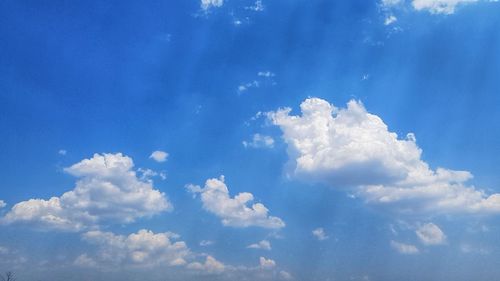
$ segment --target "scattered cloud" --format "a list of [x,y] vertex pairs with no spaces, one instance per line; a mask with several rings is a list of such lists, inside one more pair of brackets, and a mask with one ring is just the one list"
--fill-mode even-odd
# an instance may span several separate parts
[[214,244],[216,242],[209,240],[202,240],[199,244],[199,245],[204,247],[209,246]]
[[247,246],[247,248],[252,249],[258,249],[267,250],[271,250],[271,243],[267,240],[263,240],[261,241]]
[[169,155],[168,153],[163,151],[158,151],[159,150],[152,152],[152,153],[149,158],[152,159],[157,162],[165,162],[167,159]]
[[246,10],[250,10],[252,11],[259,12],[264,11],[265,8],[262,2],[262,0],[257,0],[253,5],[245,7]]
[[220,7],[224,4],[224,0],[201,0],[201,4],[200,5],[201,9],[206,10],[207,10],[213,7]]
[[78,178],[75,188],[59,197],[53,197],[47,200],[41,199],[32,199],[15,204],[9,212],[1,219],[1,223],[23,223],[44,230],[51,229],[67,231],[79,231],[90,228],[94,228],[103,222],[118,223],[130,223],[141,217],[148,217],[162,212],[171,210],[172,206],[165,194],[155,189],[151,181],[144,181],[138,178],[136,172],[132,169],[134,165],[132,159],[119,153],[115,154],[96,154],[91,158],[82,161],[64,169],[65,172]]
[[165,172],[157,172],[153,170],[149,169],[142,168],[138,168],[137,171],[137,172],[141,174],[140,179],[143,180],[149,180],[154,177],[159,177],[163,180],[165,180],[167,176]]
[[63,156],[67,154],[67,151],[63,149],[60,149],[58,152],[59,155],[63,155]]
[[0,209],[6,207],[7,205],[7,203],[6,203],[2,200],[0,200]]
[[391,241],[391,247],[400,253],[409,255],[418,254],[419,252],[418,248],[416,246],[409,244],[402,243],[394,241]]
[[260,265],[261,269],[267,270],[272,269],[276,267],[276,263],[275,261],[271,259],[267,259],[263,257],[260,257],[259,260]]
[[349,190],[369,203],[388,207],[404,213],[432,212],[437,213],[462,213],[477,214],[500,213],[500,194],[488,195],[483,191],[465,183],[472,178],[471,172],[451,170],[444,168],[431,169],[428,164],[421,159],[422,150],[417,146],[415,135],[410,133],[402,140],[397,134],[390,131],[381,118],[373,114],[368,113],[362,103],[354,100],[349,101],[346,108],[337,108],[326,101],[318,98],[308,98],[301,105],[302,116],[290,115],[291,109],[285,108],[267,114],[269,119],[282,130],[284,140],[288,145],[289,162],[288,166],[288,176],[310,182],[321,182],[333,187]]
[[262,86],[263,85],[269,85],[273,86],[277,83],[274,81],[275,73],[272,72],[267,70],[268,71],[259,71],[257,74],[257,78],[250,82],[242,83],[242,84],[238,86],[237,91],[240,95],[249,90],[253,88],[258,88]]
[[250,206],[246,205],[254,200],[253,194],[246,192],[240,193],[233,198],[229,197],[229,191],[224,181],[224,176],[221,176],[219,179],[213,178],[206,181],[204,188],[190,184],[185,187],[194,194],[201,194],[201,199],[204,209],[214,214],[222,219],[222,224],[226,226],[239,227],[247,227],[254,226],[266,228],[281,228],[286,225],[280,218],[268,215],[268,210],[262,203],[255,203]]
[[312,235],[317,238],[317,239],[321,241],[326,240],[330,237],[326,234],[326,233],[323,228],[317,228],[312,231]]
[[251,141],[243,141],[242,143],[245,148],[249,147],[254,148],[273,148],[274,146],[274,142],[275,142],[273,138],[269,136],[263,135],[257,133],[253,135],[253,137]]
[[446,236],[442,230],[436,225],[432,223],[427,223],[422,225],[416,230],[416,234],[420,241],[426,245],[440,245],[446,243]]
[[226,266],[222,263],[218,261],[214,258],[211,256],[207,256],[205,261],[204,263],[196,262],[191,263],[187,265],[187,268],[190,269],[195,270],[202,271],[206,273],[213,274],[221,273],[225,270]]
[[426,10],[433,14],[453,14],[458,6],[460,5],[478,2],[478,0],[413,0],[412,3],[413,8],[418,11],[422,10]]

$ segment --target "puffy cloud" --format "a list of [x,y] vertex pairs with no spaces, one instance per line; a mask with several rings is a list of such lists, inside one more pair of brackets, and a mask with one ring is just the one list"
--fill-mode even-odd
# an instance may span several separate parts
[[263,269],[267,270],[272,269],[277,266],[275,261],[271,259],[267,259],[263,257],[260,257],[259,260],[260,268]]
[[428,164],[421,159],[422,150],[417,146],[415,137],[411,132],[404,139],[398,138],[397,134],[389,131],[387,126],[379,116],[368,113],[361,103],[353,100],[349,101],[346,108],[337,108],[326,101],[318,98],[308,98],[301,105],[302,116],[290,115],[291,108],[285,108],[267,114],[269,119],[282,130],[284,140],[288,146],[289,164],[289,175],[306,181],[321,182],[336,188],[347,188],[370,203],[390,206],[403,212],[480,213],[500,213],[500,194],[488,195],[483,191],[465,183],[472,178],[471,172],[457,171],[443,168],[431,169]]
[[212,273],[210,274],[217,273],[222,273],[225,269],[225,265],[217,260],[211,256],[207,256],[205,261],[204,263],[194,262],[187,265],[187,268],[190,269],[195,270],[202,271],[206,273]]
[[427,245],[438,245],[446,243],[446,236],[440,228],[436,225],[432,223],[422,224],[416,231],[417,238],[418,237],[421,241],[421,242]]
[[312,231],[313,236],[320,240],[320,241],[325,240],[329,238],[328,236],[325,232],[323,228],[317,228]]
[[8,205],[2,200],[0,200],[0,209],[5,207]]
[[266,228],[281,228],[286,225],[280,218],[268,215],[268,210],[262,203],[255,203],[248,207],[247,204],[254,200],[253,194],[246,192],[240,193],[233,198],[230,197],[228,188],[224,182],[224,175],[217,179],[208,179],[205,184],[204,188],[194,185],[187,185],[186,188],[195,195],[200,193],[204,209],[214,214],[222,219],[222,224],[226,226],[239,227],[247,227],[254,226]]
[[260,249],[267,250],[271,250],[271,243],[267,240],[263,240],[261,241],[247,246],[247,248],[254,249]]
[[132,159],[119,153],[116,154],[95,154],[92,158],[81,161],[63,170],[69,174],[78,178],[75,188],[59,197],[53,197],[47,200],[41,199],[32,199],[15,204],[9,212],[0,220],[4,223],[23,223],[44,229],[53,229],[69,231],[79,231],[97,226],[101,223],[130,223],[141,217],[147,217],[173,209],[165,194],[153,188],[152,181],[144,181],[138,178],[136,172],[132,170],[134,165]]
[[397,251],[402,254],[406,254],[410,255],[414,254],[418,254],[419,252],[418,248],[416,246],[409,244],[402,243],[394,241],[391,241],[391,247]]
[[476,2],[479,0],[412,0],[412,4],[415,10],[427,10],[433,14],[453,14],[457,6],[470,3]]
[[216,7],[220,7],[224,4],[224,0],[201,0],[201,8],[204,10],[208,10],[209,8]]
[[98,252],[95,257],[90,257],[86,254],[79,256],[74,263],[78,265],[92,266],[97,264],[106,266],[121,265],[131,265],[145,267],[158,266],[178,266],[187,264],[185,258],[191,253],[184,241],[173,241],[180,237],[176,234],[168,232],[156,234],[149,230],[142,229],[136,233],[131,234],[127,236],[119,235],[110,232],[92,231],[87,232],[82,235],[83,240],[98,247]]
[[167,159],[169,155],[167,152],[161,151],[153,151],[149,158],[155,160],[157,162],[165,162]]
[[258,134],[254,134],[252,140],[253,141],[243,141],[242,143],[244,147],[261,148],[272,148],[274,145],[274,140],[272,137]]

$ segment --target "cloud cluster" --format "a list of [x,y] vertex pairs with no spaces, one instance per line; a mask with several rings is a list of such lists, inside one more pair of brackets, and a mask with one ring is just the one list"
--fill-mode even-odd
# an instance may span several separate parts
[[205,262],[203,263],[197,262],[193,262],[187,265],[187,268],[193,270],[202,271],[206,273],[221,273],[225,270],[226,266],[222,263],[211,256],[207,256]]
[[[453,14],[458,6],[472,3],[480,1],[478,0],[411,0],[411,4],[413,8],[418,11],[427,11],[433,14]],[[407,2],[400,0],[381,0],[381,6],[385,9],[401,5],[401,4]]]
[[142,229],[137,232],[127,236],[119,235],[110,232],[92,231],[87,232],[82,235],[83,240],[98,247],[98,252],[94,257],[84,254],[78,257],[74,263],[81,266],[97,266],[95,265],[110,266],[129,265],[133,266],[148,267],[159,265],[172,266],[181,266],[187,263],[185,259],[191,252],[183,241],[174,241],[180,237],[176,234],[168,232],[156,234],[149,230]]
[[222,175],[219,179],[213,178],[206,181],[204,188],[196,185],[187,185],[186,188],[194,194],[201,194],[201,199],[204,209],[214,214],[222,219],[222,224],[226,226],[239,227],[247,227],[254,226],[266,228],[281,228],[286,225],[280,218],[268,215],[268,210],[262,203],[255,203],[250,206],[247,205],[254,200],[253,194],[246,192],[240,193],[232,198],[230,197],[228,188],[224,182],[224,178]]
[[398,138],[397,134],[389,131],[387,126],[379,116],[368,113],[360,102],[352,100],[347,104],[347,108],[337,108],[326,101],[318,98],[308,98],[300,106],[302,114],[298,116],[290,114],[291,108],[284,108],[277,111],[268,113],[268,119],[282,130],[284,140],[288,146],[289,161],[288,166],[290,176],[306,181],[321,182],[336,188],[343,188],[355,193],[369,203],[389,206],[402,212],[477,213],[500,213],[500,194],[488,195],[483,191],[465,183],[472,178],[471,172],[457,171],[443,168],[431,169],[427,163],[421,159],[422,150],[417,146],[414,134],[410,133],[404,139]]
[[200,5],[203,10],[207,10],[213,7],[220,7],[224,4],[224,0],[201,0],[201,4]]
[[65,172],[78,178],[75,188],[59,197],[53,197],[47,200],[41,199],[32,199],[15,204],[9,212],[1,219],[1,223],[23,223],[43,229],[52,229],[68,231],[79,231],[90,228],[94,228],[103,223],[130,223],[139,218],[152,216],[161,212],[171,210],[172,206],[165,195],[153,187],[152,181],[139,179],[133,169],[134,165],[132,159],[119,153],[115,154],[96,154],[91,158],[82,161],[64,169]]

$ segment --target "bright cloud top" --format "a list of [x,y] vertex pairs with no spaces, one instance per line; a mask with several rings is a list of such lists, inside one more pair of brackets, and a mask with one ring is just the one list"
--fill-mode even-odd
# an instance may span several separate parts
[[290,176],[307,181],[321,182],[336,188],[349,188],[370,203],[390,205],[404,212],[429,211],[447,213],[500,213],[500,194],[487,195],[482,191],[465,184],[472,176],[469,172],[451,170],[443,168],[431,169],[428,164],[421,159],[422,150],[417,146],[415,136],[411,133],[404,139],[398,138],[397,134],[389,131],[387,126],[379,116],[368,113],[361,103],[353,100],[348,103],[346,108],[337,108],[326,101],[318,98],[308,98],[301,105],[302,116],[290,115],[291,109],[287,108],[268,113],[270,120],[282,130],[284,141],[288,144],[289,166]]
[[239,227],[247,227],[254,226],[266,228],[281,228],[286,225],[280,218],[268,215],[268,210],[262,203],[255,203],[250,206],[246,205],[254,200],[253,194],[246,192],[240,193],[233,198],[230,197],[228,188],[224,182],[224,178],[222,175],[219,179],[213,178],[206,181],[204,189],[196,185],[186,185],[187,189],[194,194],[200,193],[204,209],[214,214],[222,219],[222,224],[226,226]]
[[149,230],[142,229],[127,236],[119,235],[110,232],[92,231],[83,234],[83,240],[91,244],[98,246],[98,253],[94,256],[90,256],[86,254],[81,255],[75,260],[75,264],[80,266],[107,265],[112,265],[116,266],[123,265],[130,265],[147,267],[160,265],[171,266],[178,266],[187,264],[185,258],[191,254],[185,242],[181,241],[173,241],[179,238],[178,235],[168,232],[156,234]]
[[154,188],[151,180],[142,180],[137,177],[136,172],[132,169],[134,165],[132,159],[119,153],[115,154],[95,154],[91,159],[85,159],[63,170],[69,174],[78,178],[75,188],[59,197],[53,197],[48,200],[40,199],[32,199],[18,203],[2,218],[2,223],[26,223],[44,229],[53,229],[69,231],[80,231],[84,229],[95,227],[104,222],[121,223],[131,223],[137,218],[152,216],[161,212],[171,210],[172,206],[165,195]]

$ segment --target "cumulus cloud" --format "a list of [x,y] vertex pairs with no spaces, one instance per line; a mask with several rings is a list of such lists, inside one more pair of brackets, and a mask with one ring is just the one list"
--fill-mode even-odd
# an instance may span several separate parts
[[428,223],[420,226],[415,232],[420,241],[426,245],[438,245],[446,243],[446,236],[442,230],[436,225],[432,223]]
[[0,200],[0,209],[5,207],[8,205],[2,200]]
[[149,158],[152,159],[157,162],[165,162],[167,159],[169,155],[167,152],[161,151],[153,151]]
[[193,262],[187,265],[187,268],[190,269],[200,271],[211,274],[224,272],[226,266],[222,263],[211,256],[207,256],[205,262],[203,263],[197,262]]
[[200,5],[203,10],[207,10],[213,7],[220,7],[224,4],[224,0],[201,0],[201,4]]
[[91,231],[82,234],[83,240],[98,247],[98,252],[93,258],[85,254],[79,256],[74,263],[81,266],[93,266],[98,264],[108,266],[130,265],[144,267],[159,266],[178,266],[187,264],[185,258],[191,253],[184,241],[174,241],[180,237],[176,234],[168,232],[156,234],[149,230],[142,229],[127,236],[118,235],[111,232]]
[[323,228],[317,228],[312,231],[313,236],[319,240],[321,240],[319,241],[325,240],[329,238],[327,234],[326,233]]
[[345,108],[337,108],[326,101],[318,98],[308,98],[301,105],[302,116],[290,115],[291,108],[285,108],[267,114],[272,123],[280,128],[288,148],[289,162],[287,166],[289,176],[306,181],[324,183],[333,187],[346,189],[354,193],[369,203],[387,206],[402,212],[477,213],[500,213],[500,194],[488,195],[483,191],[465,183],[473,177],[469,171],[457,171],[443,168],[431,169],[427,163],[421,159],[422,150],[417,146],[415,135],[410,133],[404,138],[399,138],[397,134],[390,131],[381,118],[373,114],[368,113],[361,102],[350,100]]
[[267,240],[263,240],[261,241],[247,246],[247,248],[254,249],[271,250],[271,243]]
[[275,261],[271,259],[267,259],[263,257],[260,257],[259,260],[259,262],[261,269],[267,270],[272,269],[277,266]]
[[94,228],[103,223],[130,223],[141,217],[147,217],[173,209],[165,194],[153,188],[152,180],[144,181],[138,178],[133,168],[133,163],[132,159],[119,153],[116,154],[96,154],[91,158],[82,161],[64,169],[65,172],[78,178],[75,188],[59,197],[53,197],[47,200],[43,199],[32,199],[15,204],[9,212],[1,219],[1,223],[22,223],[45,229],[52,229],[68,231],[79,231],[90,228]]
[[240,193],[231,199],[228,188],[224,181],[224,175],[218,179],[214,178],[206,181],[204,188],[190,184],[185,187],[194,194],[201,194],[201,199],[204,209],[214,214],[222,219],[222,224],[226,226],[239,227],[247,227],[254,226],[266,228],[281,228],[286,225],[280,218],[268,215],[268,210],[262,203],[255,203],[250,206],[247,205],[254,200],[253,194],[246,192]]
[[394,241],[391,241],[391,247],[400,253],[409,255],[418,254],[419,252],[418,248],[416,246],[409,244],[402,243]]
[[293,277],[289,272],[282,270],[279,273],[279,275],[280,279],[285,280],[292,280],[293,278]]
[[456,11],[457,6],[465,4],[477,2],[479,0],[413,0],[412,5],[415,10],[426,10],[433,14],[452,14]]
[[243,141],[242,143],[244,147],[259,148],[272,148],[274,145],[274,140],[273,138],[269,136],[263,135],[257,133],[253,135],[253,137],[251,141]]

